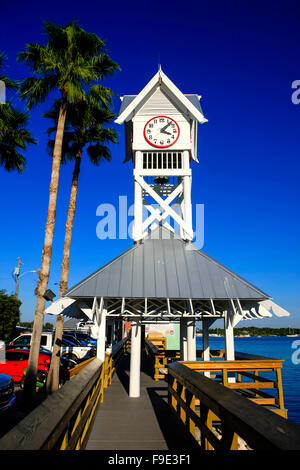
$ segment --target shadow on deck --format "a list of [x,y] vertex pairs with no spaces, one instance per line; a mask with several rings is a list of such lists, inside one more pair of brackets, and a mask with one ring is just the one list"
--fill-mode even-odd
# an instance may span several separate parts
[[99,408],[87,443],[86,450],[170,450],[183,451],[200,450],[199,446],[189,434],[170,408],[167,401],[168,392],[166,381],[155,382],[151,375],[151,365],[144,351],[142,351],[141,372],[141,396],[137,398],[128,398],[129,385],[130,353],[125,354],[118,367],[111,384],[104,394],[104,401]]

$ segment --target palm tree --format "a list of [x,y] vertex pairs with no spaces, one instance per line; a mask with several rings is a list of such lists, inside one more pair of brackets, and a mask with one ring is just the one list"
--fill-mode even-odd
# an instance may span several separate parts
[[5,85],[6,88],[11,91],[17,90],[18,86],[16,82],[16,81],[11,80],[8,76],[4,75],[4,71],[2,70],[4,66],[4,64],[6,57],[4,53],[2,52],[0,52],[0,81],[3,81]]
[[[103,160],[111,161],[111,154],[107,144],[110,143],[117,143],[117,134],[114,129],[105,127],[115,116],[110,109],[112,102],[112,92],[107,88],[99,85],[95,85],[90,88],[86,101],[82,101],[78,103],[68,104],[67,109],[67,117],[65,127],[64,140],[62,150],[62,161],[74,160],[74,166],[69,203],[65,234],[63,257],[61,269],[60,290],[60,298],[67,289],[68,285],[69,262],[71,242],[78,190],[78,182],[83,152],[85,150],[91,162],[95,165],[99,165]],[[51,393],[57,390],[59,382],[59,363],[60,347],[64,322],[62,314],[57,316],[54,346],[49,374],[47,382],[47,392]],[[53,120],[55,124],[58,119],[60,104],[57,100],[52,110],[43,115]],[[51,139],[48,144],[49,153],[51,153],[55,142]],[[51,127],[48,131],[49,135],[54,131],[55,127]]]
[[[11,102],[9,102],[0,104],[0,165],[4,167],[9,172],[15,170],[22,174],[25,167],[26,161],[23,152],[27,150],[29,144],[36,144],[37,142],[26,128],[28,121],[28,114],[24,112],[19,111],[12,106]],[[2,70],[5,57],[3,53],[0,53],[0,79],[4,84],[6,89],[10,91],[15,91],[19,88],[17,82],[13,81],[8,77],[3,74]]]
[[77,23],[73,22],[61,27],[49,22],[45,22],[45,31],[48,36],[48,41],[44,46],[35,43],[28,44],[23,52],[19,53],[18,60],[25,63],[30,69],[34,75],[24,80],[21,84],[21,98],[25,100],[29,109],[45,101],[51,92],[58,92],[60,99],[60,103],[52,161],[52,166],[47,217],[41,267],[39,273],[36,308],[32,336],[32,343],[23,395],[27,405],[34,394],[35,389],[40,342],[44,316],[45,300],[44,296],[49,278],[55,220],[57,195],[58,191],[64,129],[68,104],[86,100],[86,87],[91,84],[113,73],[119,66],[105,53],[105,44],[97,35],[84,31]]

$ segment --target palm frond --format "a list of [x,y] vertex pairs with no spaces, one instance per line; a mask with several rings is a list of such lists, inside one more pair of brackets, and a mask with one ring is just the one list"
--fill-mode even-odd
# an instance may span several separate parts
[[[43,25],[48,38],[46,45],[41,45],[34,43],[27,44],[25,50],[18,54],[18,61],[24,62],[29,68],[34,76],[27,79],[21,84],[21,99],[25,100],[29,109],[43,102],[51,91],[57,89],[72,103],[86,100],[86,86],[90,86],[120,68],[108,55],[105,51],[105,43],[96,34],[85,31],[74,21],[64,26],[58,26],[53,23],[46,21]],[[103,105],[108,105],[110,99],[109,94],[105,97],[103,93]]]
[[95,143],[97,144],[89,145],[86,150],[90,160],[93,164],[98,166],[103,160],[110,162],[111,160],[111,154],[110,149],[106,146],[100,143]]
[[[36,144],[37,142],[26,128],[28,120],[28,115],[25,113],[12,108],[10,104],[0,106],[0,165],[4,167],[8,171],[16,170],[21,173],[24,170],[26,163],[25,157],[19,152],[27,150],[29,144]],[[5,113],[6,122],[5,125],[1,125],[1,113]]]
[[51,91],[55,90],[57,84],[55,76],[48,75],[43,78],[29,77],[22,81],[19,88],[20,98],[26,101],[26,104],[29,110],[41,103],[43,103],[50,92]]
[[5,86],[8,90],[13,91],[17,89],[18,87],[18,82],[10,79],[7,75],[5,75],[3,70],[4,66],[4,63],[6,60],[7,59],[5,54],[1,52],[0,53],[0,81],[4,82]]

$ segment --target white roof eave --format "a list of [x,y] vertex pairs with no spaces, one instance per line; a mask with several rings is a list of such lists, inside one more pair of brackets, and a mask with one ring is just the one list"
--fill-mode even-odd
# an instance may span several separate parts
[[278,317],[285,317],[290,316],[290,313],[271,300],[265,300],[259,303],[271,314],[273,314]]
[[54,315],[62,315],[71,318],[76,318],[80,319],[84,314],[89,320],[93,320],[92,310],[80,299],[74,299],[67,297],[62,297],[53,302],[49,306],[45,311],[45,314]]
[[195,108],[195,107],[163,72],[161,68],[142,90],[124,110],[118,117],[115,121],[115,123],[120,124],[129,119],[136,109],[141,103],[157,86],[157,85],[161,84],[177,98],[185,107],[198,122],[203,123],[208,122],[208,121],[199,110]]

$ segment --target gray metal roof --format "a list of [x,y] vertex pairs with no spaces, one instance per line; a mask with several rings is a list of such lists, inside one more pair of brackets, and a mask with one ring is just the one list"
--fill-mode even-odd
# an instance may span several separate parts
[[[124,95],[122,99],[122,101],[121,106],[119,111],[119,115],[121,115],[123,112],[133,100],[137,95]],[[185,94],[184,96],[189,99],[189,100],[195,107],[197,109],[203,114],[203,113],[199,100],[198,95],[194,94]]]
[[259,300],[271,298],[259,289],[197,248],[193,244],[184,242],[179,236],[172,234],[166,229],[160,227],[151,237],[146,239],[140,245],[135,245],[68,290],[64,295],[73,298],[99,297],[112,298],[158,298],[181,299],[224,299],[233,298]]

